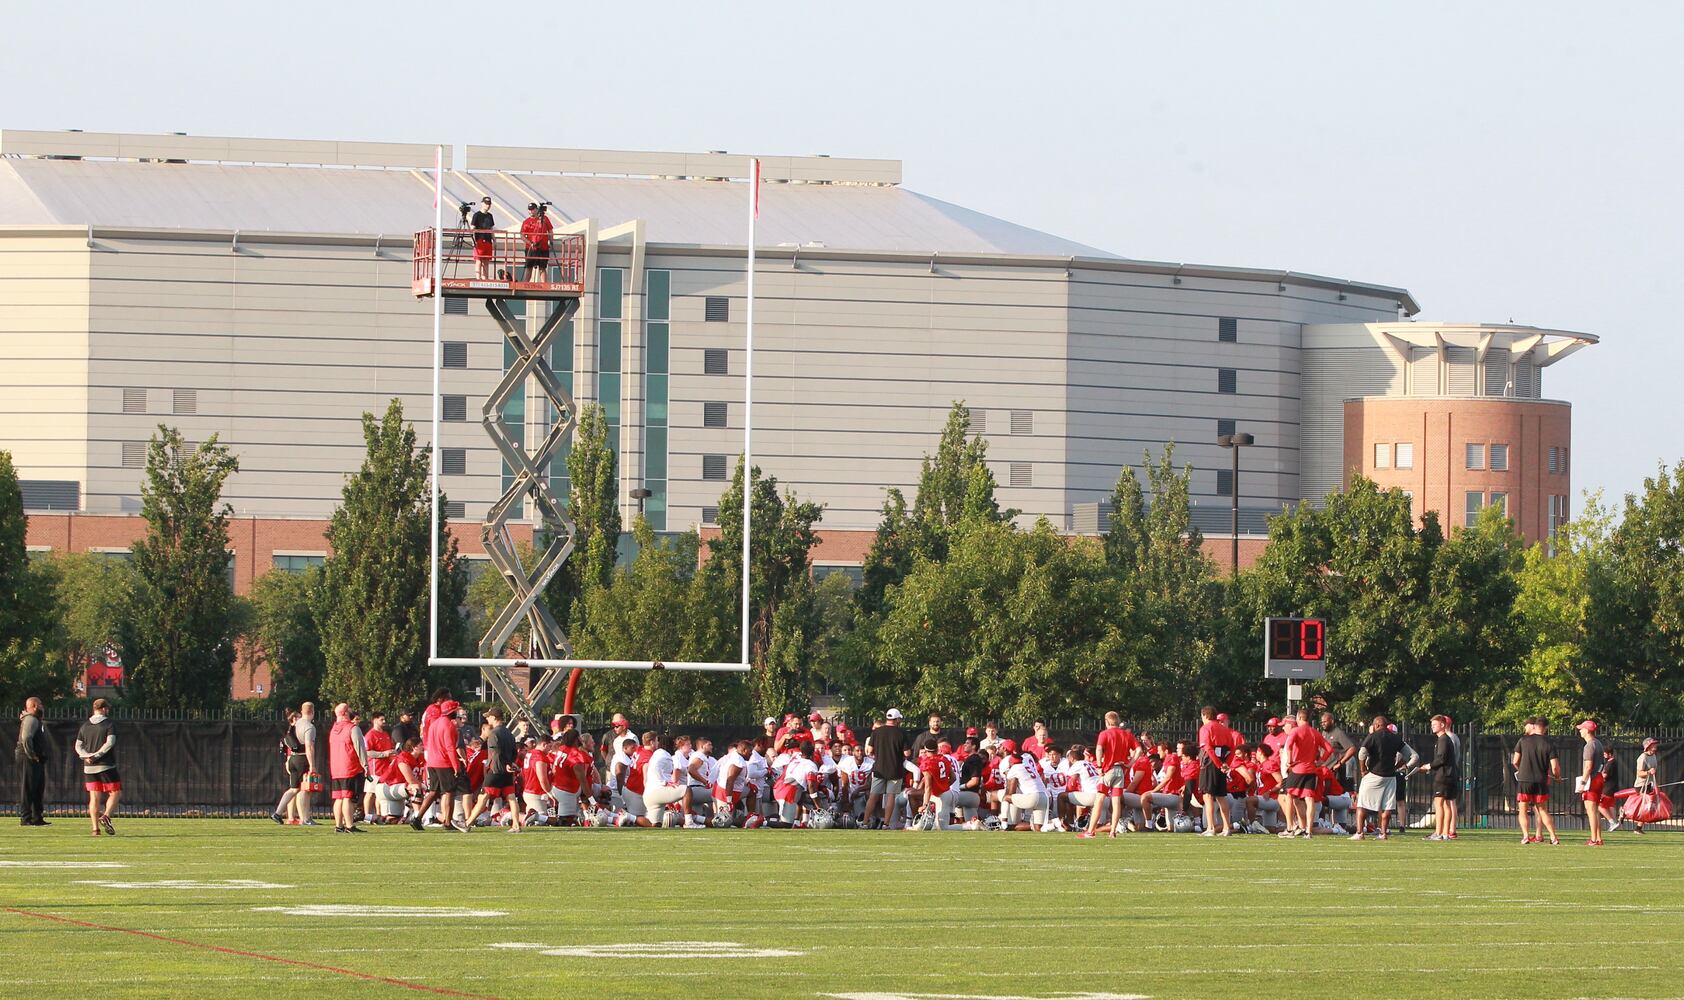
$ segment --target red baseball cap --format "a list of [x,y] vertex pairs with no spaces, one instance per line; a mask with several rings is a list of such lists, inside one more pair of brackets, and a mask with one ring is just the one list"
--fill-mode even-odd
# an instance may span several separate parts
[[455,713],[460,708],[460,704],[456,701],[452,700],[446,700],[439,705],[441,714],[448,715]]
[[979,735],[978,731],[976,727],[967,727],[965,734],[968,737],[973,737]]
[[1277,717],[1270,717],[1266,723],[1266,727],[1279,727],[1281,724],[1281,720]]
[[1008,754],[1017,752],[1017,745],[1015,741],[1010,739],[1006,739],[1001,742],[1000,747],[1001,751]]
[[1578,724],[1577,729],[1595,733],[1598,728],[1597,724],[1592,720],[1587,719]]
[[821,713],[817,711],[813,711],[808,717],[808,721],[823,721],[823,717]]
[[1216,717],[1216,721],[1226,724],[1231,720],[1227,713],[1219,713]]

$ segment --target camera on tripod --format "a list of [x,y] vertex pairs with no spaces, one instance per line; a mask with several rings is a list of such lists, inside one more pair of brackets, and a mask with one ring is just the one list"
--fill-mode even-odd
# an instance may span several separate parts
[[540,216],[547,215],[547,210],[552,203],[548,201],[542,201],[538,203],[538,211]]

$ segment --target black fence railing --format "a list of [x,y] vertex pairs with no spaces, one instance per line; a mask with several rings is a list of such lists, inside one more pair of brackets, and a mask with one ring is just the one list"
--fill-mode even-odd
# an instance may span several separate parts
[[[267,816],[285,786],[284,760],[278,749],[284,722],[279,718],[236,717],[249,709],[235,707],[222,716],[118,709],[114,716],[119,766],[124,788],[120,812],[129,815],[194,816]],[[1456,728],[1463,746],[1462,815],[1465,826],[1511,828],[1516,825],[1513,775],[1508,764],[1516,734],[1483,732],[1474,724]],[[86,800],[74,743],[83,714],[61,711],[47,713],[45,729],[53,750],[48,762],[48,805],[54,812],[80,811]],[[1657,737],[1661,781],[1684,779],[1684,730],[1666,729],[1636,733],[1615,729],[1606,736],[1618,760],[1618,789],[1632,786],[1641,739]],[[1573,793],[1571,779],[1579,773],[1583,742],[1574,734],[1553,736],[1567,780],[1555,786],[1550,808],[1574,830],[1583,822],[1579,797]],[[719,750],[731,739],[760,735],[759,725],[711,723],[649,725],[634,719],[634,732],[652,728],[712,739]],[[1076,742],[1090,744],[1102,725],[1098,720],[1049,719],[1049,734],[1061,747]],[[1141,723],[1133,728],[1169,745],[1196,740],[1197,721],[1179,720]],[[1431,808],[1431,782],[1424,776],[1406,783],[1404,798],[1412,818]],[[16,768],[0,768],[0,809],[15,814],[20,788]],[[1401,726],[1400,732],[1423,757],[1430,756],[1433,737],[1425,727]],[[599,737],[609,729],[608,716],[584,715],[582,728]],[[972,725],[982,732],[985,720],[946,720],[943,732],[961,735]],[[329,719],[318,717],[318,760],[326,762]],[[1260,725],[1243,723],[1237,727],[1250,743],[1264,736]],[[1684,787],[1668,788],[1677,817],[1684,807]],[[870,719],[847,720],[862,739],[870,729]],[[1019,740],[1028,733],[1028,727],[1006,726],[1001,734]],[[924,719],[908,719],[904,724],[915,733],[925,728]],[[1684,829],[1684,816],[1663,825]],[[5,730],[15,743],[15,728]],[[16,708],[6,718],[17,719]]]

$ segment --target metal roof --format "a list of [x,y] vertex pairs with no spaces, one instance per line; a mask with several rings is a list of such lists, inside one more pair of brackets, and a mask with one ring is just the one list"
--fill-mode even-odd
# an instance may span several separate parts
[[[406,235],[432,222],[431,176],[415,170],[136,162],[8,157],[0,160],[0,225],[90,225],[107,227]],[[798,245],[867,251],[1115,258],[1113,254],[893,186],[794,183],[765,185],[757,243],[763,246]],[[500,225],[517,225],[529,200],[550,200],[558,223],[588,217],[608,225],[641,218],[650,244],[717,246],[742,245],[746,224],[745,185],[727,181],[450,171],[445,184],[450,206],[492,194]]]

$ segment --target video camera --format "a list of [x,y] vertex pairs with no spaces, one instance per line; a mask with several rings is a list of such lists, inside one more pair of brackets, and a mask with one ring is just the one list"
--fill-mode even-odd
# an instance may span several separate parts
[[552,203],[548,201],[542,201],[538,203],[538,211],[540,216],[547,215],[547,210]]

